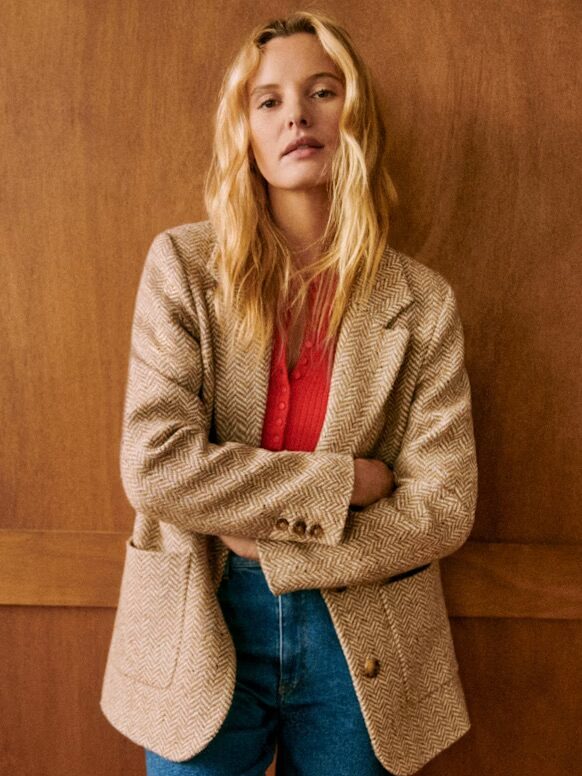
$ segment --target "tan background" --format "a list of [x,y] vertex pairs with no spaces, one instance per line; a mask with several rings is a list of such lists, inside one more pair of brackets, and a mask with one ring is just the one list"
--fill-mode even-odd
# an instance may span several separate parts
[[[289,3],[203,3],[184,0],[4,0],[0,5],[0,323],[2,444],[0,448],[0,772],[23,776],[125,776],[144,773],[142,750],[116,732],[101,715],[98,700],[120,577],[124,537],[131,531],[132,517],[118,474],[118,446],[134,295],[145,254],[154,234],[170,226],[206,218],[200,193],[210,150],[212,118],[219,81],[243,34],[255,24],[296,7]],[[442,272],[455,288],[465,328],[467,364],[472,382],[480,474],[478,512],[471,542],[441,564],[455,641],[473,726],[470,732],[421,771],[427,775],[556,776],[571,772],[582,759],[579,727],[582,709],[581,476],[582,403],[580,235],[580,42],[582,6],[578,1],[404,0],[384,3],[321,3],[347,27],[375,73],[389,132],[393,176],[401,198],[390,243]]]

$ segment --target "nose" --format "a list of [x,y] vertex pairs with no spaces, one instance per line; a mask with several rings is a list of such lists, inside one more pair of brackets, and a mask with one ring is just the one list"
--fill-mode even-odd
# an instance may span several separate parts
[[288,126],[290,127],[294,124],[297,126],[305,126],[309,124],[308,113],[303,104],[299,99],[289,108],[288,121]]
[[289,128],[294,124],[297,126],[306,126],[308,123],[307,118],[302,114],[295,114],[288,119]]

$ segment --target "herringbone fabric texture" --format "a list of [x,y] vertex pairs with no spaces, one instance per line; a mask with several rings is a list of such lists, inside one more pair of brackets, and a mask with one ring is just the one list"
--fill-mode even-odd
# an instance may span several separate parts
[[[413,773],[470,728],[441,582],[438,559],[455,551],[468,537],[475,516],[477,473],[469,382],[464,363],[463,331],[453,290],[440,274],[401,252],[387,247],[369,300],[351,301],[339,332],[325,422],[315,451],[273,451],[260,448],[271,356],[238,346],[231,326],[218,326],[212,304],[217,282],[215,234],[209,220],[170,228],[154,238],[142,271],[135,305],[121,444],[121,474],[125,492],[136,513],[132,535],[128,540],[119,600],[102,689],[101,708],[111,724],[136,743],[175,761],[187,760],[203,749],[218,732],[232,701],[236,672],[236,652],[216,597],[228,551],[217,534],[255,537],[268,586],[275,595],[301,589],[320,588],[344,651],[375,752],[385,767],[398,776]],[[379,458],[394,467],[397,489],[389,496],[362,510],[350,509],[355,457]],[[302,536],[291,529],[298,519],[308,527]],[[308,532],[316,522],[323,531]]]

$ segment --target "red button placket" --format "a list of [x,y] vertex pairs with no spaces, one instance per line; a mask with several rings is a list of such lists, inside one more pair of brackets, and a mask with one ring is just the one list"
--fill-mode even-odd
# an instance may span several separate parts
[[[277,332],[274,372],[271,388],[269,419],[271,419],[267,429],[267,443],[271,449],[283,449],[285,437],[285,431],[289,410],[289,406],[292,399],[292,385],[297,381],[309,376],[312,368],[312,361],[316,352],[321,355],[321,347],[315,331],[310,328],[306,330],[302,343],[298,361],[289,375],[287,368],[287,337],[288,327],[286,327],[283,338]],[[309,289],[309,313],[313,307],[318,284],[313,282]],[[289,312],[285,322],[289,323]],[[329,305],[325,311],[329,313]],[[310,322],[312,317],[308,316]]]
[[290,388],[287,373],[285,355],[285,342],[277,336],[277,351],[275,373],[273,387],[272,407],[275,411],[272,414],[272,420],[269,429],[269,444],[272,449],[283,449],[284,431],[288,413]]
[[[316,340],[315,331],[311,326],[311,313],[313,309],[316,295],[320,280],[312,281],[309,290],[309,314],[308,318],[309,324],[304,336],[298,361],[291,374],[292,380],[298,380],[308,375],[311,371],[314,352],[319,343]],[[326,313],[329,314],[329,305],[326,309]]]

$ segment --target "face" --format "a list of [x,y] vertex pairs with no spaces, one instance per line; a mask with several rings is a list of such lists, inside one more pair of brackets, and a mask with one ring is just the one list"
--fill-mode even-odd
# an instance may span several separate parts
[[[342,73],[326,53],[315,35],[299,33],[288,37],[278,37],[269,41],[263,49],[259,68],[247,85],[251,147],[257,167],[270,187],[291,190],[309,189],[322,186],[329,180],[332,158],[339,141],[338,125],[345,98]],[[287,147],[302,136],[307,136],[307,142],[316,146],[285,153]]]

